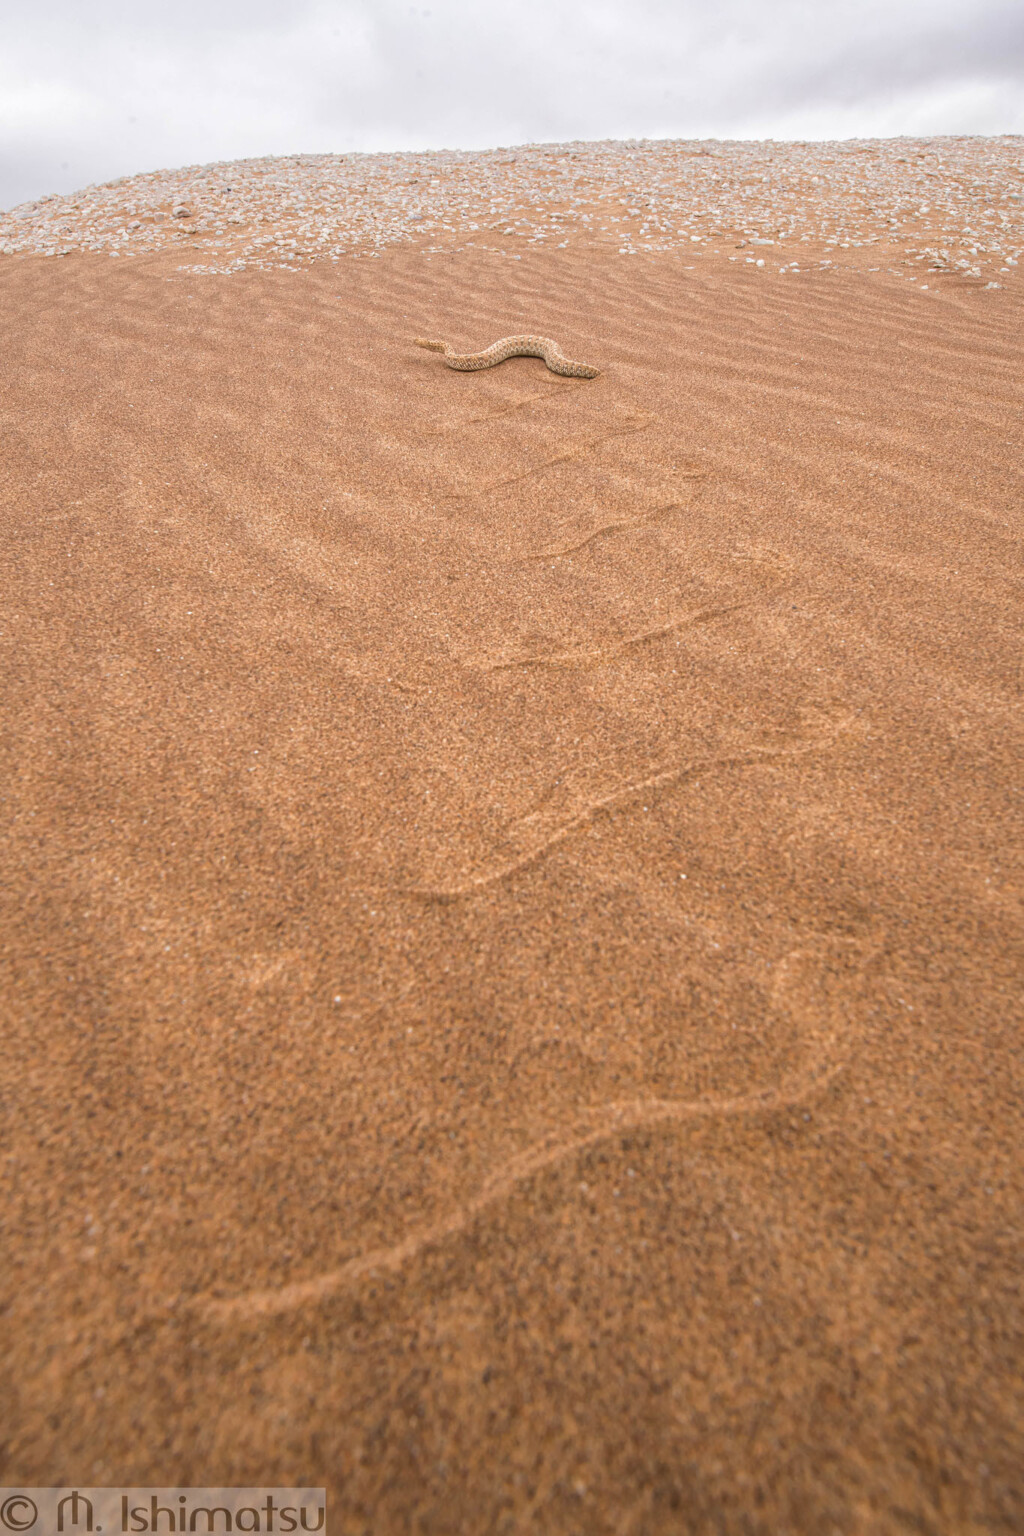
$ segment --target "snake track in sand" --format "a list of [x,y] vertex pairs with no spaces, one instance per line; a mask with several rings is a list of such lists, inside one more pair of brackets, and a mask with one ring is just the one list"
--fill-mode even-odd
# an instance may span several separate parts
[[446,367],[461,371],[474,371],[495,366],[512,357],[521,356],[539,357],[544,361],[548,369],[560,375],[585,378],[597,377],[600,370],[589,365],[567,359],[555,342],[548,338],[530,335],[504,337],[480,353],[459,355],[447,343],[435,340],[417,339],[415,344],[429,350],[442,353]]

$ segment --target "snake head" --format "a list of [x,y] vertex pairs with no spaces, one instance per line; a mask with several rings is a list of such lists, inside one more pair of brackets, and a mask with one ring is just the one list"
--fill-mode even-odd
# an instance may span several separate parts
[[415,342],[416,345],[432,351],[444,353],[447,349],[446,343],[440,341],[423,339],[417,338]]

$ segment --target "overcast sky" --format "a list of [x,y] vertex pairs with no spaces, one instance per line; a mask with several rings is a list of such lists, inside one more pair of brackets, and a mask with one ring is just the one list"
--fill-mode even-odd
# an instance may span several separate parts
[[0,207],[145,170],[269,154],[490,146],[573,139],[690,137],[808,139],[963,133],[1024,133],[1024,5],[1021,0],[419,0],[42,0],[0,0]]

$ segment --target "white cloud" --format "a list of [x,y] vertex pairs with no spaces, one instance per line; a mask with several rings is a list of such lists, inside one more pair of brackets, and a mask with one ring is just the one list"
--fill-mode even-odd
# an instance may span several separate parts
[[0,139],[54,136],[71,132],[91,117],[94,103],[90,94],[65,81],[55,80],[21,84],[0,79]]
[[6,23],[0,117],[0,205],[154,167],[296,151],[486,146],[536,140],[624,137],[831,137],[1024,131],[1024,14],[1016,0],[977,0],[972,9],[955,0],[820,0],[720,0],[714,8],[693,0],[379,0],[190,0],[148,8],[138,0],[45,0]]

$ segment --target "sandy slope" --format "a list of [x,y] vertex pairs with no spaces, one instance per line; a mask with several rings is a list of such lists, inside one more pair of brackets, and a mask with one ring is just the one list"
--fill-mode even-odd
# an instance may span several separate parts
[[940,276],[954,274],[961,285],[996,289],[1019,281],[1024,242],[1024,137],[1005,135],[804,142],[684,140],[526,144],[513,149],[279,156],[153,171],[29,203],[0,214],[0,254],[40,254],[56,258],[82,250],[130,260],[158,251],[179,256],[179,270],[199,274],[305,268],[309,263],[374,257],[387,248],[412,242],[425,253],[472,249],[515,259],[544,243],[556,249],[598,246],[629,254],[683,250],[692,255],[714,254],[777,272],[820,267],[872,271],[930,288]]
[[[327,1482],[333,1532],[1011,1532],[1023,1523],[1019,729],[1022,307],[1015,291],[909,291],[881,275],[772,275],[678,256],[563,250],[504,261],[471,251],[428,263],[414,250],[342,267],[195,279],[171,256],[8,260],[0,270],[3,365],[3,1103],[4,1482]],[[426,334],[474,349],[523,328],[604,369],[593,383],[557,378],[529,359],[462,376],[410,342]]]

